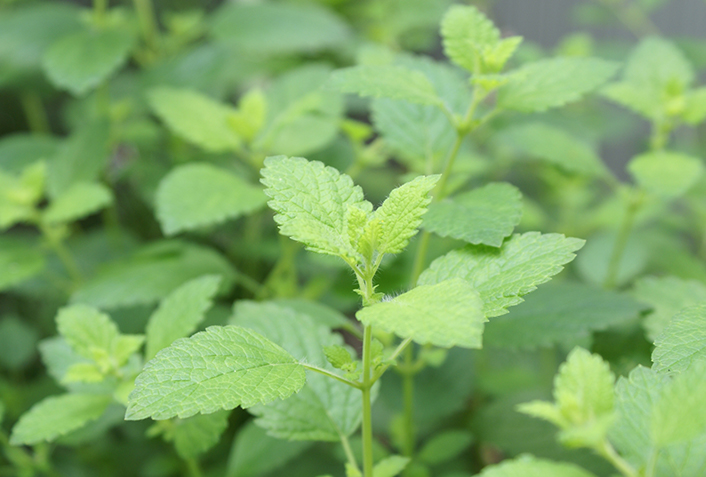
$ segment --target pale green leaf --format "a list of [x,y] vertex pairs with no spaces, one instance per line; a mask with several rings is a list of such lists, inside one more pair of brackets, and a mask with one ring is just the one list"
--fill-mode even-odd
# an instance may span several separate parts
[[460,454],[469,447],[473,440],[473,436],[470,432],[462,430],[454,430],[453,429],[439,433],[428,440],[424,445],[419,452],[419,459],[426,464],[431,465],[437,465],[451,460]]
[[151,304],[165,297],[175,289],[189,280],[208,274],[215,274],[223,276],[225,288],[232,283],[235,271],[224,257],[211,249],[177,241],[164,241],[153,243],[139,250],[131,256],[109,263],[102,267],[94,277],[84,282],[72,295],[71,301],[88,304],[102,308],[122,307],[139,304]]
[[189,335],[194,332],[205,316],[205,312],[211,307],[213,298],[217,291],[221,276],[208,275],[187,282],[169,294],[160,304],[157,310],[151,315],[146,327],[146,349],[145,356],[147,360],[152,359],[158,351],[168,346],[175,340]]
[[246,408],[261,403],[286,398],[302,389],[306,381],[304,369],[289,353],[257,333],[235,326],[219,327],[213,326],[188,338],[182,338],[158,353],[146,366],[135,382],[135,389],[130,395],[125,419],[136,420],[150,417],[154,419],[185,418],[200,413],[206,414],[221,410],[228,410],[239,406]]
[[509,460],[499,464],[487,467],[480,473],[480,477],[595,477],[595,475],[574,464],[537,459],[530,456],[522,456],[514,460]]
[[231,114],[228,119],[230,127],[241,137],[247,142],[251,142],[265,124],[267,107],[267,99],[261,89],[253,88],[247,92],[240,98],[237,111]]
[[487,17],[475,7],[455,5],[448,9],[441,23],[441,32],[445,54],[451,61],[475,74],[485,73],[484,54],[485,50],[496,46],[500,40],[500,32]]
[[700,362],[691,366],[662,388],[659,398],[654,406],[651,427],[652,435],[656,445],[665,445],[687,441],[698,437],[706,432],[706,407],[704,407],[704,396],[706,396],[706,363]]
[[96,359],[96,353],[103,351],[112,355],[113,348],[119,334],[119,330],[109,316],[90,306],[78,304],[60,309],[56,318],[58,331],[67,341],[70,346],[80,355],[91,360]]
[[619,81],[607,85],[600,90],[601,95],[631,110],[648,118],[653,118],[658,117],[661,112],[662,105],[660,99],[662,94],[646,85],[635,84],[625,81]]
[[696,280],[685,280],[675,277],[669,276],[665,277],[648,277],[639,279],[636,283],[633,293],[636,299],[649,305],[654,309],[646,318],[643,323],[649,339],[653,341],[661,334],[663,330],[669,323],[673,316],[683,309],[697,304],[706,301],[706,285]]
[[353,362],[353,359],[349,350],[341,345],[333,345],[329,346],[325,346],[323,349],[325,355],[329,363],[334,367],[338,369],[341,369]]
[[355,251],[347,238],[345,217],[348,207],[355,207],[368,212],[372,209],[372,205],[364,199],[362,189],[354,184],[350,177],[317,161],[308,161],[303,158],[288,158],[284,156],[268,157],[261,172],[263,177],[262,182],[266,187],[265,192],[271,199],[267,204],[277,212],[274,219],[279,225],[281,233],[307,245],[308,249],[316,252],[340,256],[355,256]]
[[43,162],[38,162],[27,167],[17,176],[0,171],[0,231],[21,222],[35,222],[36,206],[44,195],[45,175],[46,168]]
[[226,220],[236,218],[249,213],[265,205],[266,197],[261,190],[227,171],[209,164],[187,164],[174,168],[160,183],[156,195],[156,214],[165,235],[172,235],[185,230],[192,230],[221,223]]
[[[338,441],[341,435],[348,436],[356,430],[362,418],[362,410],[360,406],[360,391],[350,386],[314,372],[307,374],[307,383],[301,392],[287,400],[254,407],[250,410],[258,417],[255,423],[267,429],[270,435],[288,440],[311,440]],[[328,328],[317,323],[307,315],[273,303],[260,303],[241,301],[236,303],[232,323],[255,330],[279,345],[300,361],[336,372],[328,362],[323,351],[323,346],[344,345],[340,335],[332,334]]]
[[548,347],[556,344],[569,345],[580,342],[588,337],[595,331],[600,331],[634,321],[640,314],[644,307],[626,295],[576,283],[550,283],[528,296],[525,302],[512,309],[508,314],[496,318],[486,325],[484,336],[485,343],[489,346],[519,349],[535,349],[539,347]]
[[647,84],[662,88],[672,83],[677,83],[683,88],[688,86],[694,81],[694,73],[693,68],[680,50],[671,42],[662,38],[654,37],[644,38],[632,52],[623,71],[623,79],[633,84]]
[[483,302],[471,285],[461,279],[451,279],[431,285],[422,285],[392,299],[363,308],[356,313],[356,317],[362,322],[395,334],[403,338],[412,338],[415,342],[443,347],[461,346],[467,348],[482,348],[483,325],[486,319],[483,313]]
[[221,411],[210,414],[200,415],[196,415],[186,419],[177,421],[170,433],[170,438],[173,442],[178,455],[184,459],[192,459],[207,451],[218,443],[222,433],[224,432],[228,424],[228,419],[229,413],[225,411]]
[[58,437],[80,428],[101,416],[111,402],[111,397],[104,395],[80,394],[65,394],[47,398],[35,405],[21,417],[13,429],[9,442],[13,445],[30,445],[39,443],[43,441],[52,441]]
[[235,109],[219,102],[201,93],[195,91],[164,86],[160,86],[149,91],[148,96],[149,105],[160,119],[165,122],[168,128],[182,138],[210,152],[222,152],[238,150],[241,145],[241,140],[228,125],[228,118],[230,114],[235,113]]
[[130,30],[125,28],[93,29],[77,32],[64,37],[53,44],[46,52],[43,58],[43,67],[50,80],[57,86],[67,89],[75,95],[81,96],[98,86],[120,69],[126,63],[135,40]]
[[5,235],[0,238],[0,291],[20,283],[40,273],[45,268],[45,259],[44,254],[37,244],[24,238]]
[[705,167],[700,159],[680,153],[667,151],[656,151],[640,155],[632,159],[628,165],[628,169],[638,185],[647,191],[664,198],[675,198],[683,195],[703,177]]
[[685,101],[685,109],[682,116],[685,122],[692,125],[696,125],[702,122],[706,117],[706,87],[702,87],[694,90],[687,93]]
[[617,64],[596,58],[556,58],[531,63],[512,73],[509,82],[500,88],[498,94],[498,107],[505,109],[509,109],[527,112],[542,111],[578,100],[586,94],[596,89],[613,76],[617,69]]
[[482,244],[497,247],[501,246],[504,238],[510,235],[520,220],[522,212],[522,199],[520,191],[509,183],[492,183],[430,205],[429,210],[423,217],[422,228],[441,236],[463,240],[472,244]]
[[654,371],[683,372],[696,363],[706,362],[706,302],[700,305],[686,308],[676,315],[655,340],[655,348],[652,355],[653,367]]
[[368,66],[364,65],[341,69],[332,73],[328,87],[347,93],[355,93],[361,96],[368,96],[378,98],[387,98],[395,100],[403,100],[413,103],[429,105],[440,105],[441,101],[429,79],[422,73],[405,67],[394,65],[388,65]]
[[529,293],[561,271],[564,265],[574,259],[574,252],[583,246],[584,240],[565,237],[559,234],[541,234],[536,231],[523,234],[516,234],[507,239],[499,249],[485,246],[468,246],[451,252],[435,260],[420,276],[419,285],[430,285],[454,278],[459,278],[468,282],[480,295],[484,303],[484,311],[487,318],[505,314],[507,307],[519,304],[523,301],[521,297]]
[[373,221],[377,224],[378,232],[375,243],[375,249],[381,253],[399,253],[405,249],[411,237],[417,233],[417,229],[422,222],[422,216],[427,211],[427,207],[431,200],[429,194],[441,176],[438,175],[418,177],[393,190],[380,207],[375,211]]
[[376,464],[373,469],[373,477],[394,477],[400,474],[405,468],[410,461],[411,458],[394,455],[383,459]]
[[42,219],[48,223],[56,223],[69,222],[80,219],[86,216],[94,213],[108,206],[113,200],[112,191],[100,183],[76,183],[52,200],[49,206],[43,213]]
[[607,171],[599,156],[594,152],[593,148],[561,129],[544,123],[532,122],[502,130],[494,141],[501,147],[507,147],[519,154],[544,161],[557,166],[567,172],[590,176],[600,176],[605,175]]

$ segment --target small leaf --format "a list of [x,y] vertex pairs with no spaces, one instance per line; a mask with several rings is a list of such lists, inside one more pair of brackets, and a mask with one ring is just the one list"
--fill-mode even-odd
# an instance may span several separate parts
[[706,303],[696,306],[686,308],[676,315],[657,338],[655,342],[655,348],[652,354],[653,368],[656,371],[683,372],[696,363],[706,362]]
[[339,345],[334,345],[332,346],[327,346],[323,348],[324,353],[327,359],[332,366],[338,369],[341,369],[347,365],[351,364],[354,361],[349,350]]
[[74,221],[96,212],[107,206],[114,200],[111,191],[100,183],[76,183],[52,200],[49,206],[43,213],[43,221],[54,224]]
[[250,90],[241,97],[238,106],[238,110],[230,115],[228,119],[230,127],[234,129],[237,134],[248,142],[252,141],[265,124],[267,105],[267,99],[261,90],[256,88]]
[[692,187],[696,184],[703,175],[705,169],[700,159],[680,153],[665,151],[656,151],[637,156],[630,161],[628,168],[638,185],[648,191],[661,197],[670,199],[682,196]]
[[430,205],[429,210],[424,216],[422,226],[426,230],[433,232],[443,237],[450,237],[474,244],[482,244],[497,247],[501,246],[504,238],[510,235],[520,220],[522,212],[521,194],[518,189],[508,183],[493,183]]
[[134,44],[134,38],[129,29],[124,28],[97,30],[84,30],[64,37],[52,45],[46,52],[43,59],[43,67],[48,77],[55,85],[67,89],[76,96],[81,96],[98,86],[120,69],[125,63]]
[[52,441],[60,436],[82,427],[87,423],[100,417],[111,402],[111,397],[104,395],[82,394],[66,394],[47,398],[32,407],[29,411],[22,415],[12,431],[10,441],[11,445],[31,445],[46,441]]
[[485,59],[483,54],[486,49],[492,49],[500,42],[500,32],[490,20],[475,7],[455,5],[448,9],[441,23],[441,32],[445,54],[451,61],[475,74],[482,74],[486,71]]
[[409,457],[405,457],[394,455],[383,459],[376,464],[373,469],[373,477],[394,477],[400,474],[405,468],[410,461]]
[[150,90],[148,94],[148,103],[158,117],[165,122],[168,128],[184,139],[210,152],[224,152],[238,150],[241,146],[241,140],[228,125],[228,116],[237,111],[231,107],[216,101],[202,94],[191,90],[163,86]]
[[426,464],[431,465],[437,465],[451,460],[460,454],[469,447],[473,440],[473,436],[470,432],[461,430],[448,430],[436,435],[429,440],[425,444],[419,452],[419,459]]
[[481,348],[482,342],[483,325],[486,319],[483,313],[483,303],[477,292],[467,283],[457,278],[435,284],[419,286],[386,302],[382,302],[362,309],[356,313],[356,317],[366,325],[371,325],[393,333],[403,338],[411,338],[416,342],[422,344],[431,344],[441,347],[461,346],[467,348]]
[[247,329],[233,326],[221,327],[214,326],[187,339],[179,339],[169,347],[162,350],[146,366],[135,382],[135,390],[130,394],[126,416],[126,420],[137,420],[146,418],[163,419],[174,417],[186,418],[198,413],[208,414],[222,409],[227,410],[240,406],[244,408],[278,399],[284,399],[301,390],[306,381],[304,369],[289,353],[260,335]]
[[172,235],[187,230],[192,230],[217,224],[229,219],[233,219],[252,212],[265,205],[266,197],[261,190],[227,171],[211,165],[204,164],[190,164],[176,167],[161,181],[156,194],[157,217],[165,234]]
[[68,343],[79,355],[92,360],[96,358],[96,352],[103,350],[110,355],[119,334],[118,328],[109,316],[92,307],[78,304],[60,309],[56,319],[58,331],[65,338]]
[[441,101],[432,84],[426,76],[420,72],[400,66],[392,65],[364,66],[366,65],[341,69],[332,73],[328,86],[333,89],[348,93],[355,93],[363,97],[387,98],[397,100],[403,100],[413,103],[429,105],[440,105]]
[[574,252],[583,246],[584,240],[565,237],[559,234],[540,234],[535,231],[523,234],[516,234],[507,239],[499,249],[485,246],[468,246],[451,252],[435,260],[420,276],[419,285],[430,285],[458,277],[468,282],[479,294],[484,303],[485,316],[489,318],[507,313],[506,308],[523,302],[521,297],[529,293],[561,271],[564,265],[574,259]]
[[531,63],[512,73],[510,81],[499,89],[498,96],[498,107],[526,112],[542,111],[578,100],[583,96],[599,87],[614,75],[617,69],[617,64],[595,58],[556,58]]
[[211,306],[213,298],[217,291],[221,276],[208,275],[190,281],[182,285],[167,296],[160,304],[157,310],[151,315],[146,327],[146,349],[145,356],[146,360],[152,359],[158,351],[168,346],[177,339],[187,336],[194,332],[199,323],[204,319],[205,313]]
[[196,415],[186,419],[176,422],[174,428],[171,432],[171,437],[178,455],[184,459],[192,459],[207,451],[217,444],[222,434],[228,426],[228,420],[229,412],[221,411],[210,414],[202,415]]
[[487,467],[478,475],[481,477],[595,477],[595,475],[574,464],[539,459],[529,456],[522,456],[516,459],[505,461],[499,464]]

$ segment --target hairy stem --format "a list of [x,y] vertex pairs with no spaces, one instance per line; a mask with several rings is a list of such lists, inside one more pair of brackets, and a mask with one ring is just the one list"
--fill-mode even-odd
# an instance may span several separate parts
[[302,366],[310,370],[326,376],[348,385],[357,389],[361,389],[361,384],[350,380],[324,369],[318,367],[313,365],[302,363]]
[[613,289],[616,285],[621,261],[638,212],[642,203],[642,193],[632,191],[628,201],[627,208],[622,222],[611,254],[605,279],[603,284],[605,289]]
[[362,419],[363,464],[363,477],[373,477],[373,445],[372,424],[371,401],[371,389],[372,385],[371,374],[371,360],[372,330],[372,326],[365,326],[364,331],[363,345],[362,396],[363,400]]

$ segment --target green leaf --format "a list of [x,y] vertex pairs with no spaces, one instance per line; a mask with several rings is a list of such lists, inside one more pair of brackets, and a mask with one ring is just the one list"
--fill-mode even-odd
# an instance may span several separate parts
[[5,235],[0,238],[0,291],[21,283],[26,280],[40,273],[45,268],[45,259],[43,251],[37,245],[26,239]]
[[507,183],[492,183],[430,205],[429,210],[423,218],[422,228],[443,237],[450,237],[474,244],[482,244],[497,247],[501,246],[504,238],[511,234],[515,226],[519,223],[522,213],[522,196],[518,189]]
[[60,143],[58,139],[52,136],[28,133],[16,133],[4,136],[0,141],[0,170],[16,175],[21,173],[25,168],[39,161],[48,159],[54,156]]
[[654,406],[651,429],[653,438],[656,444],[661,446],[690,440],[706,433],[706,409],[703,404],[706,393],[706,365],[701,362],[692,366],[677,376],[662,389],[659,398]]
[[496,46],[500,40],[500,32],[490,20],[474,6],[467,6],[453,5],[446,13],[441,24],[441,32],[445,54],[451,61],[475,74],[483,74],[486,69],[484,52]]
[[214,37],[221,41],[226,41],[245,51],[259,55],[266,54],[287,54],[300,52],[309,53],[340,45],[349,39],[350,32],[346,24],[329,10],[314,4],[281,4],[262,3],[258,4],[226,4],[214,13],[210,31]]
[[84,282],[72,295],[71,301],[87,304],[102,308],[122,307],[140,304],[151,304],[165,297],[179,286],[192,279],[209,274],[223,275],[224,288],[232,283],[235,272],[225,258],[211,249],[177,241],[162,241],[153,243],[140,249],[130,257],[117,260],[102,267],[94,277]]
[[272,199],[267,204],[278,213],[274,217],[282,234],[305,244],[309,250],[321,253],[346,257],[355,256],[355,251],[347,239],[346,224],[345,219],[348,208],[358,208],[367,212],[371,211],[372,205],[364,199],[362,190],[354,184],[350,177],[317,161],[308,161],[303,158],[288,158],[284,156],[268,157],[261,172],[263,177],[262,182],[266,187],[265,192]]
[[233,326],[221,327],[214,326],[189,338],[182,338],[158,353],[146,366],[135,382],[135,390],[130,394],[126,416],[126,420],[137,420],[146,418],[163,419],[174,417],[186,418],[199,413],[208,414],[222,409],[227,410],[240,406],[246,408],[261,403],[286,398],[302,389],[306,381],[304,368],[286,351],[260,335],[247,329]]
[[262,90],[255,88],[245,93],[240,99],[238,105],[238,110],[230,115],[228,119],[229,125],[235,132],[247,142],[251,142],[264,126],[266,118],[267,103],[267,99]]
[[485,316],[489,318],[505,314],[507,307],[517,305],[523,301],[521,297],[529,293],[561,271],[564,265],[574,259],[574,252],[583,246],[584,240],[565,237],[559,234],[541,234],[536,231],[523,234],[516,234],[507,239],[499,249],[485,246],[468,246],[451,252],[435,260],[420,276],[419,285],[430,285],[458,277],[468,282],[479,294],[484,303]]
[[419,459],[424,463],[430,465],[437,465],[451,460],[460,454],[469,447],[473,440],[473,436],[470,432],[462,430],[455,430],[451,429],[443,432],[436,435],[426,442],[419,452]]
[[501,147],[507,147],[519,154],[532,158],[542,160],[559,167],[566,172],[579,174],[591,177],[605,175],[607,171],[600,157],[594,152],[593,148],[569,134],[562,129],[539,122],[532,122],[502,130],[494,140]]
[[373,469],[373,477],[394,477],[398,475],[402,472],[410,461],[411,458],[394,455],[383,459],[376,464]]
[[389,196],[375,212],[372,222],[378,228],[374,249],[381,253],[390,253],[394,254],[402,252],[409,243],[409,239],[417,233],[417,229],[422,222],[422,215],[427,211],[427,207],[431,200],[429,193],[435,186],[440,177],[439,175],[418,177],[393,190]]
[[112,192],[106,187],[98,183],[76,183],[55,198],[43,213],[42,219],[46,222],[52,224],[67,222],[71,222],[92,214],[106,207],[112,203],[113,199]]
[[266,197],[259,188],[252,185],[223,169],[205,163],[184,165],[175,168],[161,181],[156,194],[156,214],[165,235],[172,235],[182,231],[196,229],[217,224],[229,219],[233,219],[252,212],[265,205]]
[[44,195],[45,173],[46,168],[42,161],[29,166],[18,176],[11,175],[0,171],[0,231],[22,222],[34,222],[36,213],[36,206]]
[[66,394],[47,398],[35,405],[21,417],[13,429],[10,441],[11,445],[31,445],[46,441],[53,441],[58,437],[80,428],[101,416],[111,402],[111,397],[104,395],[80,394]]
[[[268,434],[283,439],[337,441],[343,436],[348,436],[356,430],[362,420],[362,410],[359,404],[360,391],[350,386],[314,372],[307,374],[307,385],[296,395],[289,399],[251,408],[251,412],[259,417],[255,422],[268,430]],[[340,335],[333,334],[325,327],[318,324],[306,315],[272,303],[261,303],[238,301],[234,308],[234,317],[230,322],[256,331],[279,345],[301,361],[336,373],[334,368],[328,363],[322,348],[326,346],[344,345]]]
[[702,122],[706,117],[706,87],[702,87],[691,91],[686,94],[685,105],[685,109],[682,116],[685,122],[691,125],[696,125]]
[[482,342],[483,325],[486,319],[483,313],[483,303],[477,292],[466,282],[456,278],[430,285],[422,285],[392,299],[363,308],[356,313],[356,317],[366,325],[371,325],[405,338],[411,338],[416,342],[422,344],[431,344],[441,347],[461,346],[467,348],[481,348]]
[[613,76],[617,69],[617,64],[596,58],[556,58],[531,63],[511,73],[510,81],[499,89],[497,105],[501,108],[529,112],[542,111],[578,100],[586,94],[596,89]]
[[573,464],[537,459],[530,456],[523,456],[513,460],[509,460],[499,464],[487,467],[480,473],[480,477],[595,477],[595,475]]
[[600,331],[627,323],[636,319],[644,307],[626,295],[576,283],[550,283],[528,296],[525,302],[512,309],[508,314],[496,318],[486,325],[484,339],[486,345],[491,346],[518,349],[535,349],[539,347],[549,347],[556,344],[569,345],[580,342],[591,335],[592,331]]
[[666,277],[648,277],[639,279],[636,283],[633,293],[636,299],[649,305],[653,308],[652,313],[645,319],[643,324],[650,340],[654,341],[677,313],[683,309],[697,304],[706,300],[706,285],[696,280],[685,280],[675,277],[668,276]]
[[237,111],[233,108],[216,101],[203,94],[190,90],[162,86],[151,90],[148,94],[148,101],[150,106],[155,113],[167,126],[174,133],[191,143],[211,152],[225,152],[238,150],[241,146],[241,140],[228,124],[228,117]]
[[319,302],[312,301],[302,298],[278,298],[272,301],[277,304],[294,310],[300,313],[307,315],[317,323],[325,326],[331,329],[344,328],[350,325],[350,321],[347,317],[337,310]]
[[134,45],[134,38],[129,29],[124,28],[86,30],[71,34],[54,43],[46,52],[43,58],[43,67],[48,77],[56,86],[67,89],[76,96],[81,96],[98,86],[115,73],[125,64]]
[[338,70],[332,73],[328,87],[347,93],[354,93],[365,97],[386,98],[427,105],[440,105],[441,101],[429,79],[422,73],[405,67],[394,65],[383,65],[371,66],[363,65]]
[[655,341],[655,348],[652,355],[653,367],[654,371],[683,372],[696,363],[706,362],[706,302],[700,305],[686,308],[673,318]]
[[60,309],[56,318],[58,332],[66,339],[68,343],[79,355],[92,360],[96,358],[96,353],[104,351],[110,353],[119,334],[118,328],[109,316],[92,307],[78,304]]
[[341,369],[353,363],[353,359],[349,350],[342,346],[338,345],[334,345],[330,346],[325,346],[323,349],[325,355],[330,364],[337,369]]
[[182,285],[169,294],[160,304],[157,310],[151,315],[146,327],[146,349],[145,356],[146,360],[152,359],[158,351],[168,346],[178,338],[186,337],[195,331],[198,325],[204,319],[206,311],[211,307],[213,298],[217,291],[221,276],[208,275],[190,281]]
[[670,199],[682,196],[697,183],[704,173],[704,165],[700,159],[680,153],[667,151],[656,151],[640,155],[632,159],[628,165],[628,169],[638,185],[647,191],[661,197]]
[[555,403],[551,404],[543,401],[535,401],[519,405],[518,411],[550,421],[562,429],[560,436],[561,441],[570,446],[581,446],[594,447],[603,442],[614,417],[614,387],[615,378],[608,364],[599,356],[577,347],[569,355],[566,362],[560,367],[554,381],[554,393]]
[[225,411],[221,411],[210,414],[193,416],[187,419],[177,421],[170,433],[169,440],[173,440],[176,451],[179,456],[184,459],[192,459],[207,451],[217,444],[222,434],[228,426],[228,419],[229,413]]

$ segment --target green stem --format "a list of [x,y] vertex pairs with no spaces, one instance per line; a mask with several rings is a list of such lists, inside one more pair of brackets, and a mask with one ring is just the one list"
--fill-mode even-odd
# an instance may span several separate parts
[[40,97],[35,91],[26,90],[21,93],[20,98],[22,105],[30,131],[36,134],[46,134],[50,133],[50,128],[48,119]]
[[316,366],[303,363],[302,364],[303,367],[310,370],[326,376],[348,385],[357,389],[361,389],[361,384],[357,382],[352,381],[334,373]]
[[155,52],[158,50],[158,38],[159,32],[156,20],[153,6],[151,0],[132,0],[137,14],[142,36],[148,48]]
[[362,418],[363,465],[363,477],[373,477],[373,444],[372,423],[371,400],[371,389],[372,385],[371,378],[371,364],[372,326],[365,326],[364,331],[363,345],[362,396],[363,401]]
[[626,461],[621,457],[609,442],[606,439],[601,446],[597,449],[598,453],[602,456],[618,469],[625,477],[638,477],[637,471]]
[[193,458],[190,458],[185,460],[187,467],[189,477],[203,477],[203,474],[201,470],[197,460]]
[[666,146],[669,140],[669,137],[673,129],[673,124],[670,120],[659,119],[652,123],[652,130],[650,138],[650,146],[651,150],[656,151],[663,150]]
[[628,200],[628,205],[611,254],[605,279],[603,284],[605,289],[611,289],[615,287],[623,255],[638,212],[642,203],[642,193],[631,191],[631,195]]
[[93,14],[95,23],[99,26],[102,26],[104,22],[106,13],[108,8],[108,0],[93,0]]
[[351,448],[350,443],[347,437],[343,434],[339,434],[340,440],[349,464],[357,471],[360,472],[358,464],[354,454]]

